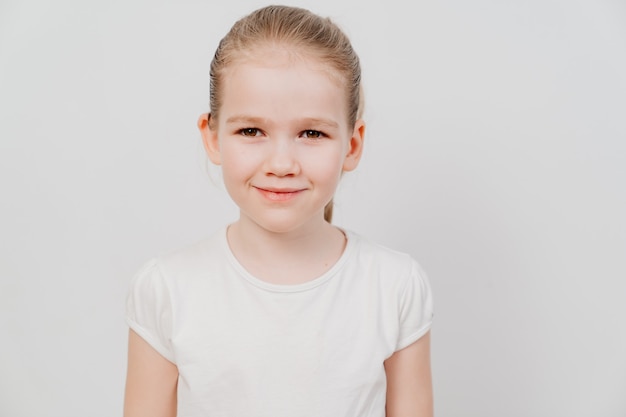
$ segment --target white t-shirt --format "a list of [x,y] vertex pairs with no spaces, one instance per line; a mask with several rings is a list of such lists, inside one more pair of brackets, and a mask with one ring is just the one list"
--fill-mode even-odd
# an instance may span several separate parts
[[147,262],[132,279],[127,302],[127,323],[161,355],[178,366],[178,417],[301,417],[385,417],[386,379],[383,362],[395,352],[413,343],[428,331],[431,325],[433,308],[430,286],[424,273],[410,256],[372,243],[349,231],[345,231],[348,240],[344,253],[331,269],[317,279],[296,285],[277,285],[264,282],[247,272],[229,250],[225,228],[212,237],[187,248]]

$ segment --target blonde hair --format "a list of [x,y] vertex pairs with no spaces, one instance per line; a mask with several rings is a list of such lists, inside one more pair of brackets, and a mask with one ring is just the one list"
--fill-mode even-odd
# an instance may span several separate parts
[[[359,59],[348,38],[342,30],[328,18],[323,18],[303,8],[271,5],[257,10],[237,21],[219,44],[210,67],[210,122],[214,123],[218,118],[221,105],[221,86],[223,73],[229,65],[247,53],[251,53],[261,45],[287,45],[311,53],[337,71],[345,85],[347,96],[348,118],[349,126],[354,126],[357,119],[361,117],[363,104],[361,82],[361,72]],[[333,203],[332,199],[324,209],[324,217],[327,222],[332,222]]]

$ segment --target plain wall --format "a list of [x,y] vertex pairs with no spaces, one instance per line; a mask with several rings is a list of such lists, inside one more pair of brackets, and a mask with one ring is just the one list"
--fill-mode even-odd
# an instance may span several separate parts
[[[332,18],[347,31],[361,57],[366,94],[368,128],[364,158],[358,170],[345,176],[337,196],[336,223],[416,256],[431,277],[436,309],[432,340],[436,415],[489,417],[556,416],[625,417],[626,408],[626,5],[619,1],[588,0],[462,1],[435,2],[291,1]],[[121,415],[126,362],[127,327],[123,318],[128,279],[146,259],[202,238],[236,217],[236,210],[220,184],[218,169],[208,169],[195,122],[208,105],[208,68],[217,43],[236,19],[264,3],[259,1],[0,1],[0,417],[91,417]]]

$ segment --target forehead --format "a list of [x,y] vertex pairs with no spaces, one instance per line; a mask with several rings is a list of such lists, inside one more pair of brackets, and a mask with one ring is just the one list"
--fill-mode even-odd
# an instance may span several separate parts
[[233,115],[244,115],[277,120],[297,119],[302,117],[332,119],[340,125],[347,125],[347,96],[345,87],[336,70],[315,56],[299,54],[289,50],[268,48],[243,56],[228,66],[222,77],[222,104],[220,113],[227,118]]
[[324,74],[340,87],[346,86],[345,80],[341,73],[332,65],[324,54],[310,47],[300,47],[293,45],[276,41],[269,41],[252,46],[240,51],[226,69],[244,65],[249,65],[263,67],[283,67],[294,65],[303,64],[309,68]]

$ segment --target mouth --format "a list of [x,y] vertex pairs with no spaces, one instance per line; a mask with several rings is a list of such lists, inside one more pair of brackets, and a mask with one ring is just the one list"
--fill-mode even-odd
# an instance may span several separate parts
[[262,196],[271,201],[279,202],[282,201],[288,201],[296,197],[305,190],[304,189],[284,188],[269,188],[253,187],[257,189]]

